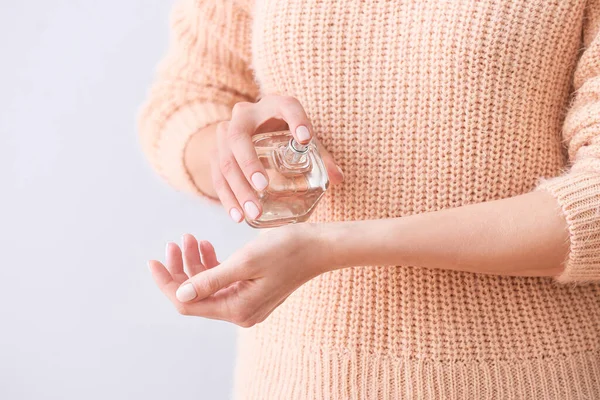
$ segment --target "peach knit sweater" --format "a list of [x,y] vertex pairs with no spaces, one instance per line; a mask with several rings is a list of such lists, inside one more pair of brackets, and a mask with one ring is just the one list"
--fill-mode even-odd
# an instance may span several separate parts
[[600,72],[600,2],[580,0],[351,0],[339,1],[317,0],[198,0],[179,3],[172,16],[173,42],[140,117],[141,142],[155,169],[175,187],[198,194],[181,160],[187,140],[202,127],[228,118],[235,102],[255,100],[266,92],[296,96],[305,107],[323,144],[333,153],[345,172],[345,184],[331,189],[314,213],[313,222],[398,217],[518,195],[533,190],[545,190],[554,195],[568,223],[571,245],[565,271],[558,279],[503,277],[401,266],[395,268],[357,267],[324,274],[302,286],[263,323],[240,332],[235,392],[238,399],[600,399]]

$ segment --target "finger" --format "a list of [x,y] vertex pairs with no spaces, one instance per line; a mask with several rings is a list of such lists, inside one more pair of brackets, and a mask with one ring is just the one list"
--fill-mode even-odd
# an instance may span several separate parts
[[[193,276],[206,269],[202,263],[200,256],[198,243],[195,237],[189,234],[185,234],[182,238],[183,246],[183,258],[186,271],[189,277]],[[187,276],[184,281],[188,279]]]
[[330,181],[332,185],[336,185],[342,183],[344,179],[344,175],[342,170],[336,162],[331,154],[316,138],[315,143],[323,160]]
[[242,268],[238,268],[231,263],[223,263],[218,266],[208,269],[192,277],[185,282],[178,288],[176,293],[177,299],[181,302],[199,301],[208,297],[238,281],[249,279],[241,275]]
[[215,250],[213,246],[210,242],[206,241],[201,241],[199,246],[202,260],[204,266],[208,269],[212,268],[220,264],[217,259]]
[[288,130],[289,128],[288,124],[283,119],[272,116],[271,118],[267,119],[261,123],[255,130],[255,134],[264,133],[268,133]]
[[221,203],[228,213],[233,221],[237,223],[241,222],[243,219],[243,212],[237,200],[224,176],[222,174],[218,165],[218,158],[213,158],[213,166],[211,167],[211,171],[214,189]]
[[229,287],[218,292],[204,299],[195,302],[187,303],[183,303],[178,300],[173,291],[171,300],[181,314],[226,321],[232,321],[232,307],[231,305],[237,295],[237,287]]
[[158,287],[177,309],[181,313],[187,315],[193,315],[216,319],[227,320],[229,313],[228,305],[230,301],[228,299],[235,291],[233,287],[223,290],[216,295],[195,303],[184,304],[179,301],[176,296],[176,291],[179,285],[173,278],[165,266],[160,262],[156,260],[149,260],[148,265],[153,278]]
[[296,98],[289,96],[267,96],[260,101],[266,108],[271,110],[270,113],[278,114],[282,119],[286,121],[293,136],[299,143],[306,144],[314,137],[312,125],[302,105]]
[[151,272],[153,278],[155,282],[161,291],[170,298],[170,293],[175,293],[176,288],[179,286],[179,283],[174,281],[172,276],[166,268],[161,262],[154,260],[148,261],[148,266]]
[[154,260],[149,260],[148,265],[155,282],[162,292],[171,302],[181,314],[188,315],[199,316],[213,319],[231,321],[231,307],[232,299],[237,293],[237,288],[233,286],[226,288],[207,298],[194,303],[181,303],[176,296],[176,292],[179,285],[172,277],[166,268],[161,262]]
[[[265,168],[260,161],[251,138],[255,133],[259,125],[257,118],[261,112],[257,104],[242,102],[236,104],[233,109],[231,121],[229,123],[226,134],[223,136],[231,153],[246,181],[250,184],[258,191],[264,190],[268,185],[268,179]],[[220,160],[229,166],[231,160],[225,159]],[[223,170],[224,176],[229,180],[228,174]]]
[[168,242],[166,248],[166,262],[167,268],[169,272],[175,281],[181,283],[188,279],[188,277],[185,273],[183,267],[182,253],[178,245],[174,243]]
[[[218,144],[221,172],[234,195],[236,199],[237,204],[243,205],[244,213],[248,218],[254,220],[261,214],[261,207],[256,193],[252,188],[241,170],[235,157],[232,152],[226,135],[221,135],[218,141]],[[255,155],[257,153],[253,150]]]

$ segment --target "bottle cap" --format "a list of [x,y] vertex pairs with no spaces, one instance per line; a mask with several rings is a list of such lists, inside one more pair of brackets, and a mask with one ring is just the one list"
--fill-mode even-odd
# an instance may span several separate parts
[[308,144],[305,145],[298,143],[293,137],[290,141],[289,146],[294,152],[303,154],[307,152],[309,148]]

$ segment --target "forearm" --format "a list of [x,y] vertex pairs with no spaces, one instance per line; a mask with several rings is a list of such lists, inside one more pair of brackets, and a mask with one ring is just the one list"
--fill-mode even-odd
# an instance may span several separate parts
[[363,265],[405,265],[499,275],[522,276],[557,276],[568,253],[569,241],[565,221],[558,209],[555,199],[545,192],[534,192],[528,194],[506,199],[471,205],[401,218],[325,224],[320,227],[320,231],[328,259],[327,263],[335,268]]
[[186,146],[184,154],[184,162],[187,170],[197,188],[203,193],[216,200],[217,196],[212,181],[210,163],[210,155],[216,151],[216,130],[217,124],[212,124],[200,130],[192,136]]

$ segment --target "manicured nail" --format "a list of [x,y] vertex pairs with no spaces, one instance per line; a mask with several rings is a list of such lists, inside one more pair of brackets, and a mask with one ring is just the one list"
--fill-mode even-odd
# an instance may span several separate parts
[[177,299],[181,302],[186,302],[194,299],[197,295],[194,287],[192,283],[188,283],[178,288],[177,292],[176,290],[176,295]]
[[257,190],[263,190],[267,187],[268,183],[267,180],[263,174],[259,172],[255,172],[251,177],[252,182],[254,186]]
[[309,140],[310,140],[310,133],[307,127],[305,126],[300,126],[296,128],[296,135],[299,141],[301,142],[305,142]]
[[230,217],[234,220],[233,221],[237,223],[240,222],[243,216],[237,208],[232,208],[229,213]]
[[257,207],[253,202],[249,201],[248,201],[244,204],[244,208],[245,210],[247,215],[252,219],[256,219],[259,215],[259,211]]

